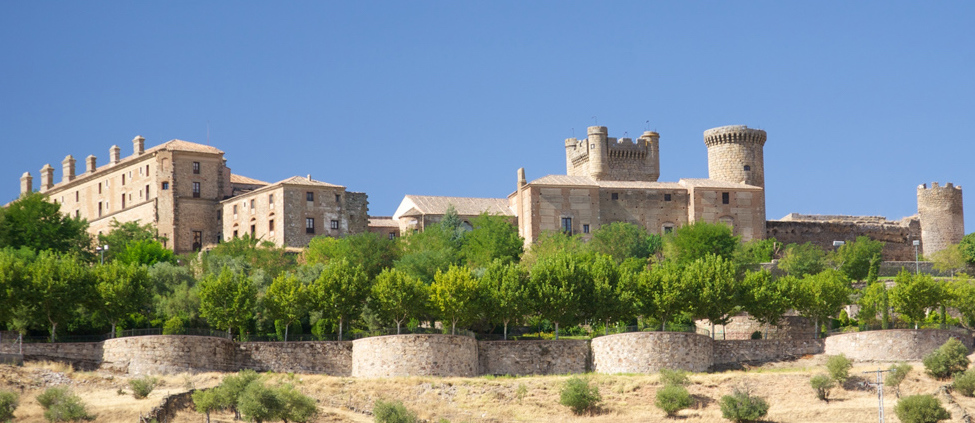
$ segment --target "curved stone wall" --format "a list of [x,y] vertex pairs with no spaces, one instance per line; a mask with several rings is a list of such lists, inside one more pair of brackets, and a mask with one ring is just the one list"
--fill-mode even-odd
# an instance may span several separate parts
[[707,371],[713,361],[712,341],[709,337],[692,333],[676,332],[634,332],[598,337],[591,341],[593,360],[593,368],[595,372],[607,374],[622,373],[652,373],[664,368],[701,372]]
[[907,329],[891,329],[831,335],[825,339],[824,352],[828,355],[844,354],[848,358],[857,361],[918,361],[953,337],[960,340],[971,350],[972,346],[972,337],[963,333],[948,330],[928,329],[915,330]]
[[590,369],[590,351],[589,342],[584,340],[553,340],[531,341],[523,340],[517,341],[510,340],[506,341],[479,341],[478,345],[479,375],[540,375],[584,373]]
[[353,341],[310,341],[308,342],[246,342],[237,344],[235,358],[236,368],[263,371],[307,373],[324,374],[332,376],[352,376],[352,359]]
[[234,343],[228,339],[212,337],[169,335],[115,338],[104,341],[103,345],[102,368],[133,374],[171,374],[183,372],[223,371],[236,371]]
[[[768,339],[815,339],[815,332],[812,320],[801,316],[782,316],[776,326],[771,326],[768,331]],[[750,340],[752,333],[759,331],[765,333],[765,326],[746,314],[732,317],[728,325],[715,325],[714,334],[716,340]],[[695,321],[697,327],[711,331],[710,323],[706,320]]]
[[430,376],[474,377],[478,373],[478,343],[473,337],[432,334],[408,334],[365,338],[353,341],[352,358],[352,377]]

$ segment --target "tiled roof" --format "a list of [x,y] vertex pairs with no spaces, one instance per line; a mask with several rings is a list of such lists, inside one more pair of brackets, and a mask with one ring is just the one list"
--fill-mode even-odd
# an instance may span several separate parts
[[459,215],[478,215],[482,213],[496,214],[508,216],[515,215],[510,209],[507,199],[499,198],[442,197],[438,196],[428,196],[406,195],[392,218],[396,219],[405,215],[425,214],[434,215],[444,214],[451,204]]
[[598,183],[599,187],[604,188],[636,189],[686,189],[677,182],[658,182],[636,181],[599,181]]
[[581,176],[557,175],[548,175],[534,180],[529,183],[532,185],[563,185],[586,186],[597,186],[597,182],[589,177]]
[[237,174],[231,174],[231,184],[257,185],[268,185],[269,183]]
[[709,179],[685,179],[681,178],[679,184],[687,187],[704,188],[716,188],[739,189],[761,190],[761,187],[740,183],[736,183],[720,181]]
[[548,175],[529,182],[532,185],[572,186],[579,186],[609,188],[634,189],[684,189],[682,185],[676,182],[659,182],[637,181],[614,181],[610,180],[602,181],[597,181],[588,177],[584,176],[554,175]]
[[389,227],[398,228],[400,224],[390,216],[370,216],[368,227]]
[[215,154],[223,154],[224,152],[214,147],[182,140],[175,139],[146,150],[147,153],[159,150],[178,151],[184,151]]
[[275,183],[273,185],[285,184],[290,185],[303,185],[308,186],[331,187],[344,188],[343,186],[339,185],[332,184],[325,182],[312,179],[309,177],[294,176]]

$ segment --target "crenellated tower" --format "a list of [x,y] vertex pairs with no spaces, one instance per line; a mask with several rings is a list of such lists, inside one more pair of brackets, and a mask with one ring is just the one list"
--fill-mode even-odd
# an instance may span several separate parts
[[596,180],[631,181],[644,181],[655,182],[659,177],[659,134],[651,131],[645,132],[635,141],[630,138],[608,138],[608,128],[603,126],[592,126],[587,129],[587,138],[583,140],[572,138],[565,139],[567,172],[571,176],[586,176]]
[[965,235],[962,195],[962,190],[960,186],[954,186],[950,181],[943,187],[937,182],[933,182],[929,188],[926,184],[919,185],[917,191],[918,212],[920,223],[923,254],[929,255],[942,250],[951,245],[959,243]]
[[767,135],[765,130],[751,129],[743,125],[734,125],[710,129],[704,132],[704,140],[708,150],[708,157],[709,179],[727,182],[747,184],[764,188],[764,170],[763,147],[766,141]]

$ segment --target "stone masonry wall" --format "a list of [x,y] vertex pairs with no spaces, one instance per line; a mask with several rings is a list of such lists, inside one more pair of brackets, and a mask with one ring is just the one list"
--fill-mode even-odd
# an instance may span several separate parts
[[97,368],[102,363],[103,351],[103,342],[89,342],[87,343],[23,343],[23,357],[25,361],[56,361],[70,364],[75,368],[81,370],[92,370]]
[[441,335],[390,335],[353,340],[352,365],[352,376],[370,378],[404,376],[426,376],[471,377],[478,375],[478,352],[477,341],[473,338],[463,336]]
[[352,357],[353,341],[339,341],[319,342],[252,342],[240,343],[236,345],[235,361],[235,369],[251,369],[257,371],[308,373],[347,377],[352,375]]
[[117,338],[104,341],[104,351],[102,368],[136,375],[145,374],[171,374],[183,372],[222,371],[235,371],[234,342],[223,338],[174,335],[162,335],[160,336],[148,336]]
[[717,366],[747,362],[767,362],[800,357],[804,355],[821,354],[824,350],[824,344],[822,339],[769,339],[767,340],[716,340],[713,344],[713,365]]
[[702,335],[679,332],[633,332],[599,337],[592,340],[593,367],[594,371],[605,374],[624,373],[652,373],[664,368],[685,370],[695,372],[706,372],[713,362],[713,353],[710,338]]
[[480,341],[478,345],[479,375],[539,375],[585,373],[590,369],[590,349],[588,341],[580,340],[560,340],[556,341]]
[[972,337],[960,332],[932,329],[913,330],[907,329],[890,330],[861,332],[833,335],[826,338],[824,352],[829,355],[835,355],[842,354],[854,361],[918,361],[953,337],[960,340],[971,350],[972,346]]
[[[779,325],[768,327],[768,339],[811,339],[816,338],[812,320],[799,316],[784,316],[779,319]],[[750,340],[753,332],[760,331],[765,334],[766,327],[746,314],[734,316],[727,325],[715,325],[714,330],[714,337],[718,340]],[[710,323],[706,320],[700,320],[695,322],[698,328],[711,330]]]
[[887,221],[883,223],[862,222],[845,220],[825,221],[805,221],[771,220],[766,222],[766,237],[774,237],[779,242],[785,244],[796,243],[800,244],[810,242],[828,251],[834,251],[833,241],[841,240],[848,242],[852,241],[859,236],[867,236],[872,239],[886,242],[883,251],[883,259],[889,261],[894,260],[913,261],[915,257],[915,251],[912,244],[913,240],[921,239],[921,227],[918,219],[909,219],[895,222]]

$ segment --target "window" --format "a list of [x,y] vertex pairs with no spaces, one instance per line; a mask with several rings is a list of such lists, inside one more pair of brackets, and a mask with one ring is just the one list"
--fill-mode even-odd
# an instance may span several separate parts
[[568,235],[572,235],[572,219],[569,217],[565,217],[561,218],[561,225],[562,231]]
[[590,232],[590,228],[589,224],[583,224],[583,233],[587,234]]
[[306,218],[306,233],[310,234],[314,234],[315,232],[315,219],[313,218]]
[[750,171],[750,165],[744,165],[744,171]]
[[341,195],[337,194],[335,196],[335,201],[336,203],[340,203],[341,201]]
[[200,183],[198,182],[193,182],[193,197],[196,198],[200,198]]
[[123,193],[121,197],[121,208],[123,209],[125,208],[126,200],[126,194]]
[[617,193],[611,193],[611,199],[614,200],[618,200],[619,196],[619,194]]
[[75,210],[75,216],[76,218],[80,218],[80,210]]
[[162,190],[168,190],[169,188],[169,182],[162,182],[161,187]]
[[98,194],[102,194],[102,184],[100,183],[98,183]]
[[273,235],[275,229],[274,226],[274,220],[272,219],[273,220],[269,220],[268,227],[269,232]]
[[121,176],[121,184],[124,186],[126,182],[126,175],[123,173]]
[[664,194],[664,201],[668,201],[668,202],[672,200],[672,195],[668,193],[669,194]]
[[145,175],[148,176],[149,174],[149,165],[146,165],[145,168]]
[[102,202],[99,202],[98,205],[98,216],[101,217],[103,212],[103,206]]
[[395,237],[395,232],[389,232],[388,237],[389,240],[393,240]]
[[256,200],[252,199],[250,201],[250,208],[252,212],[252,214],[255,208],[255,201]]
[[200,251],[202,248],[202,231],[193,231],[193,245],[192,247],[193,251]]
[[193,172],[193,174],[200,174],[200,162],[193,162],[192,166]]
[[149,197],[150,185],[147,184],[145,187],[145,199],[147,199],[148,201]]
[[75,199],[76,203],[79,202],[79,191],[76,191]]
[[274,195],[269,193],[268,198],[269,207],[272,208],[274,207]]
[[337,220],[331,220],[331,226],[330,224],[331,229],[339,229],[339,221]]
[[730,202],[730,193],[726,192],[723,192],[722,195],[722,204],[729,204]]
[[238,206],[236,204],[232,206],[233,214],[236,219],[238,211]]
[[252,224],[250,227],[250,235],[252,239],[256,238],[256,225]]
[[314,201],[314,193],[312,192],[306,192],[306,201],[310,201],[308,202]]
[[238,238],[238,230],[234,230],[233,233],[233,238]]
[[666,225],[663,228],[663,233],[665,234],[669,234],[673,233],[675,227]]

